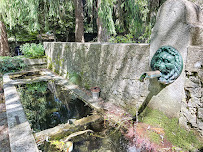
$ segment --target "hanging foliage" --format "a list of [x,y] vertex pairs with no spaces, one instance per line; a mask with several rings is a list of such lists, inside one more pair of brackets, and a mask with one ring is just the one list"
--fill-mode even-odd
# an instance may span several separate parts
[[[148,42],[151,34],[151,23],[146,21],[148,20],[147,19],[149,11],[148,4],[149,6],[149,1],[147,0],[127,0],[129,1],[121,0],[102,0],[99,9],[99,17],[102,18],[102,22],[104,27],[106,28],[109,33],[114,35],[113,38],[115,41],[113,42],[120,42],[121,37],[120,34],[129,38],[131,38],[126,41],[128,42],[130,41],[133,42]],[[117,33],[119,37],[119,41],[117,41],[115,37],[116,32]],[[123,39],[126,40],[126,38]]]
[[72,0],[66,1],[68,0],[8,0],[1,0],[0,7],[0,13],[2,16],[2,18],[7,25],[9,25],[9,29],[11,30],[15,29],[15,33],[17,29],[18,30],[21,30],[17,27],[21,27],[29,33],[33,33],[37,32],[39,33],[43,33],[48,31],[57,33],[57,29],[59,29],[59,27],[61,31],[66,31],[68,27],[73,26],[74,26],[73,21],[74,16],[73,12],[74,8],[73,7]]
[[[166,1],[164,0],[122,0],[85,0],[83,9],[84,15],[84,31],[87,33],[92,33],[97,31],[96,20],[99,18],[106,34],[106,35],[119,36],[125,36],[129,41],[136,42],[149,42],[151,31],[152,26],[155,19],[151,20],[151,13],[155,14],[162,2]],[[55,35],[59,34],[66,35],[71,32],[74,32],[75,22],[75,17],[73,0],[1,0],[0,7],[0,13],[4,22],[16,33],[20,33],[20,30],[28,31],[28,34],[33,33],[43,33],[47,32],[52,33]]]
[[116,33],[115,26],[112,15],[113,11],[113,7],[115,2],[117,1],[115,0],[102,0],[101,3],[101,4],[98,11],[98,15],[102,20],[102,22],[104,26],[107,30],[110,33],[108,34],[113,34],[115,35]]

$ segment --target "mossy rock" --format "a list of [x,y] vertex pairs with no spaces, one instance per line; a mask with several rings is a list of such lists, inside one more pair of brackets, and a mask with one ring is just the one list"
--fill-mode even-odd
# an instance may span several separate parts
[[[180,127],[178,123],[178,119],[176,118],[169,118],[164,114],[161,112],[157,110],[152,109],[148,107],[139,115],[139,118],[140,122],[151,125],[152,126],[163,128],[165,133],[164,137],[174,145],[177,147],[179,147],[187,151],[195,151],[200,148],[202,144],[195,135],[193,131],[188,131]],[[156,135],[151,133],[149,136],[154,142],[158,142],[158,137],[157,139]]]

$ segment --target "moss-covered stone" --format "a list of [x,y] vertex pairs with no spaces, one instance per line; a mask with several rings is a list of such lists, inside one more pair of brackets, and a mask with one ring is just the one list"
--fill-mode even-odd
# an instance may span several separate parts
[[150,131],[148,131],[148,135],[151,141],[157,144],[160,144],[161,143],[161,139],[160,135],[154,132]]
[[[169,118],[161,112],[160,111],[151,109],[147,107],[140,115],[139,118],[140,122],[142,122],[156,127],[160,127],[164,129],[165,134],[164,137],[174,145],[183,149],[193,151],[198,149],[199,148],[200,148],[201,143],[192,131],[188,131],[180,127],[178,123],[178,119],[176,118]],[[156,135],[151,133],[150,135],[149,135],[151,139],[158,142],[158,139]]]
[[77,72],[73,72],[69,74],[69,81],[74,84],[79,85],[81,85],[81,81],[82,82],[80,74],[76,73]]

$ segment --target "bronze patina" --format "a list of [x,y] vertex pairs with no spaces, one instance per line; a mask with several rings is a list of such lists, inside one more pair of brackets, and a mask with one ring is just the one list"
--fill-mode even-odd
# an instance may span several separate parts
[[160,48],[159,48],[154,55],[151,61],[151,67],[153,71],[155,71],[157,70],[161,72],[161,77],[158,78],[158,81],[163,84],[169,84],[176,80],[180,75],[182,71],[183,67],[183,60],[179,52],[174,48],[170,46],[164,46]]

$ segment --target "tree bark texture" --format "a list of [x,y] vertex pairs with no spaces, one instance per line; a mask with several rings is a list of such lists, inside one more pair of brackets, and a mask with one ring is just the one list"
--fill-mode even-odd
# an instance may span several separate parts
[[9,50],[8,41],[7,37],[6,28],[3,22],[1,20],[0,22],[0,56],[9,56],[10,54]]
[[83,1],[81,0],[74,0],[75,10],[75,41],[78,42],[82,42],[83,44],[84,40],[84,26],[83,19],[84,21],[83,6]]
[[[108,37],[107,32],[103,25],[102,24],[102,20],[99,16],[99,14],[97,18],[97,22],[98,36],[98,42],[107,42],[108,41]],[[97,3],[97,15],[100,7],[101,1],[101,0],[98,0]]]

